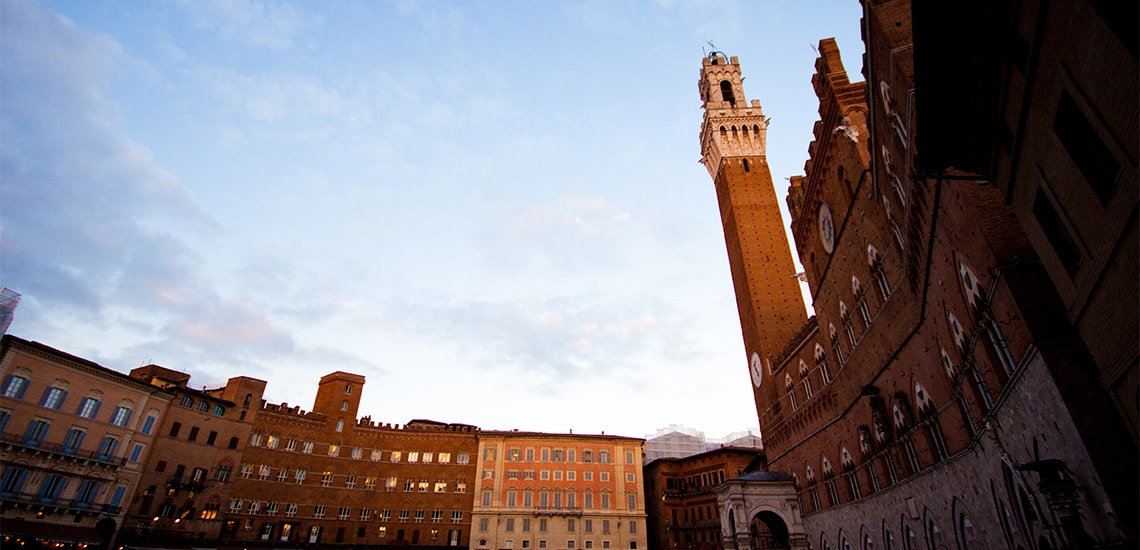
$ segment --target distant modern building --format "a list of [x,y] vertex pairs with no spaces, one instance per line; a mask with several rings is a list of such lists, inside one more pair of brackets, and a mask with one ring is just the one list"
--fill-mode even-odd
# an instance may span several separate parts
[[477,427],[416,419],[402,427],[357,417],[365,382],[364,376],[338,371],[320,378],[312,412],[284,404],[261,404],[242,457],[232,474],[233,484],[230,500],[222,505],[222,543],[308,545],[325,548],[329,545],[467,547],[469,543],[476,463],[471,457],[477,451]]
[[647,437],[645,445],[647,464],[659,459],[668,457],[679,458],[702,453],[707,450],[707,443],[703,432],[687,428],[675,424],[658,430],[655,436]]
[[740,477],[753,470],[764,471],[764,459],[761,449],[726,446],[681,457],[664,457],[647,463],[644,470],[648,523],[648,543],[650,548],[658,550],[720,550],[724,548],[721,533],[721,524],[716,489],[727,480]]
[[509,431],[481,431],[479,435],[478,473],[473,514],[472,549],[514,550],[647,549],[646,505],[642,476],[644,440],[620,436],[561,434]]
[[707,438],[703,432],[675,424],[664,428],[658,429],[655,435],[647,436],[645,445],[646,451],[646,463],[648,464],[660,458],[682,458],[722,447],[741,447],[762,449],[762,441],[758,433],[751,431],[745,431],[735,432],[721,438]]
[[[162,421],[148,419],[143,422],[153,423],[156,440],[145,462],[137,493],[129,506],[120,542],[136,546],[218,540],[223,523],[222,509],[228,504],[234,484],[235,470],[239,464],[266,386],[265,381],[244,377],[231,378],[224,387],[211,390],[196,390],[189,387],[190,375],[153,364],[131,370],[130,377],[164,390],[174,398]],[[142,443],[135,443],[130,450],[131,456],[143,453]]]
[[725,548],[974,547],[1046,548],[1136,545],[1137,460],[1134,432],[1128,429],[1136,358],[1136,116],[1137,109],[1136,8],[1069,2],[912,8],[909,0],[865,0],[866,83],[849,81],[833,39],[821,41],[813,83],[821,108],[803,177],[793,177],[788,199],[792,230],[817,315],[807,320],[787,313],[788,289],[777,283],[791,276],[770,186],[764,161],[764,116],[757,103],[746,103],[737,60],[715,52],[703,61],[700,84],[706,113],[701,132],[702,155],[716,185],[769,472],[728,482],[718,490]]
[[143,467],[156,445],[158,429],[171,404],[172,395],[150,384],[39,343],[5,335],[0,343],[0,459],[0,530],[5,548],[41,546],[74,547],[108,544],[120,529],[143,478]]

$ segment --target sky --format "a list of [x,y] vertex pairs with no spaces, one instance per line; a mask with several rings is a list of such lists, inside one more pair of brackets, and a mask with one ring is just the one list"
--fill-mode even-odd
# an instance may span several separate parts
[[218,387],[233,375],[267,380],[266,400],[310,408],[320,376],[341,370],[366,376],[360,414],[399,425],[416,418],[477,425],[481,428],[644,436],[675,423],[716,436],[758,428],[713,183],[699,160],[701,108],[697,84],[702,57],[713,48],[740,59],[747,99],[759,99],[770,122],[768,159],[781,202],[790,176],[801,174],[819,105],[810,84],[819,39],[836,37],[852,81],[861,80],[858,0],[312,1],[255,0],[44,2],[0,1],[0,284],[23,294],[9,332],[125,372],[150,362],[192,374],[191,388]]

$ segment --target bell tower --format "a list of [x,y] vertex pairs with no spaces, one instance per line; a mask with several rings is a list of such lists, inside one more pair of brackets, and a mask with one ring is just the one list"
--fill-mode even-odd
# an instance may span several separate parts
[[700,75],[699,89],[705,112],[700,133],[702,161],[715,184],[757,410],[761,425],[765,424],[765,418],[777,413],[768,409],[778,403],[777,385],[770,375],[776,357],[807,321],[807,317],[766,156],[766,133],[768,121],[757,100],[747,101],[742,85],[741,71],[736,57],[726,58],[721,52],[713,52],[704,58]]

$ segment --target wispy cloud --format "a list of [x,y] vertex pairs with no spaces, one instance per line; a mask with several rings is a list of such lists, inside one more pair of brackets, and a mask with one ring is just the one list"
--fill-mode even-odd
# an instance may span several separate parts
[[311,17],[292,3],[260,0],[216,0],[194,1],[185,0],[181,4],[198,28],[216,33],[228,40],[235,40],[255,46],[276,49],[289,48],[297,37],[308,27],[320,22],[318,18]]
[[566,231],[585,236],[598,236],[610,229],[627,224],[630,220],[630,214],[620,211],[604,198],[592,197],[560,196],[552,203],[533,206],[516,213],[508,222],[508,231],[520,234],[533,234],[533,232],[561,232]]

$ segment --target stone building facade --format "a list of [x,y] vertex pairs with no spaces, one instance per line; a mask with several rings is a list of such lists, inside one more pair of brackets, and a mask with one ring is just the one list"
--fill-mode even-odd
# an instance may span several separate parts
[[514,550],[647,549],[646,505],[643,481],[644,440],[619,436],[562,434],[509,431],[482,431],[479,435],[479,447],[471,549]]
[[270,544],[450,547],[467,547],[469,543],[476,462],[472,458],[477,451],[477,427],[415,419],[402,427],[357,417],[365,380],[363,376],[337,371],[321,378],[312,412],[285,404],[261,404],[240,462],[232,473],[234,486],[229,501],[223,504],[222,540],[248,544]]
[[223,520],[222,511],[231,494],[235,469],[239,464],[266,386],[264,381],[246,377],[230,378],[222,388],[197,390],[189,387],[190,375],[153,364],[131,370],[130,377],[163,389],[173,397],[172,404],[155,431],[156,441],[144,465],[138,493],[129,506],[121,543],[147,546],[156,541],[213,541],[219,537]]
[[106,543],[113,538],[123,524],[128,506],[139,491],[145,465],[158,440],[157,431],[171,404],[172,396],[159,388],[40,343],[5,335],[0,343],[0,505],[0,525],[4,547],[46,544],[71,547]]
[[660,458],[646,464],[644,471],[649,548],[661,550],[685,549],[700,550],[719,550],[723,548],[721,536],[721,522],[715,489],[727,480],[740,477],[750,470],[763,469],[763,455],[761,449],[726,446],[690,456]]
[[[865,1],[866,74],[872,85],[849,81],[833,40],[821,41],[813,84],[821,104],[804,176],[793,178],[788,200],[797,252],[805,269],[816,315],[798,326],[765,368],[757,395],[761,427],[770,470],[790,474],[794,500],[779,492],[779,480],[756,480],[767,490],[748,500],[729,490],[721,497],[725,547],[754,548],[766,537],[779,547],[1010,547],[1043,548],[1120,544],[1134,539],[1134,514],[1123,518],[1116,508],[1135,510],[1116,494],[1119,480],[1134,479],[1135,471],[1106,469],[1102,441],[1088,441],[1087,410],[1071,407],[1073,394],[1096,399],[1096,385],[1071,373],[1082,372],[1080,349],[1064,308],[1051,298],[1057,292],[1036,244],[1019,221],[1016,203],[986,175],[948,166],[935,173],[925,172],[916,112],[924,97],[915,82],[916,64],[909,0]],[[733,268],[737,293],[766,291]],[[706,122],[719,115],[720,105],[706,101]],[[1108,315],[1115,321],[1136,329],[1134,317]],[[1130,441],[1128,431],[1114,430],[1115,443]],[[746,342],[753,326],[741,313]],[[736,72],[721,87],[736,90]]]

